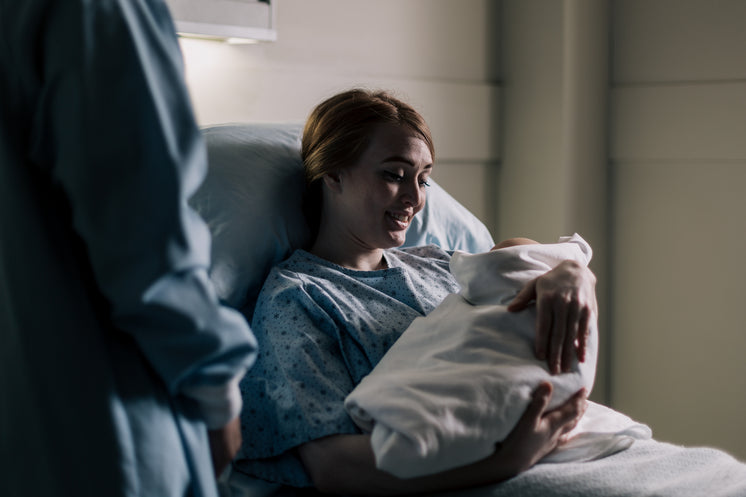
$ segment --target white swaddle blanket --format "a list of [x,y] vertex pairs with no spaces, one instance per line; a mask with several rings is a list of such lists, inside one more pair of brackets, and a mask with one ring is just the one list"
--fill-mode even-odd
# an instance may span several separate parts
[[[519,245],[475,255],[455,252],[450,268],[462,288],[460,294],[451,294],[429,315],[415,320],[374,369],[346,398],[345,407],[358,426],[370,433],[378,468],[404,478],[434,473],[478,461],[494,453],[495,444],[507,436],[525,411],[537,386],[544,381],[550,381],[554,388],[550,408],[558,407],[583,386],[590,392],[594,382],[598,345],[598,332],[593,322],[585,363],[575,362],[570,373],[551,376],[545,362],[534,357],[535,307],[516,313],[507,312],[506,306],[528,281],[545,273],[564,260],[571,258],[587,266],[592,254],[590,246],[578,235],[561,238],[558,244]],[[595,403],[590,403],[587,412],[574,431],[571,441],[544,458],[541,462],[579,461],[599,458],[629,447],[635,438],[650,438],[650,429],[617,412]]]

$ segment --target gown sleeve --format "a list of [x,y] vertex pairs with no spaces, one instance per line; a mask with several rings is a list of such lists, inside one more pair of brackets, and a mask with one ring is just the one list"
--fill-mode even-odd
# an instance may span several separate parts
[[243,316],[221,305],[207,276],[210,259],[210,234],[204,223],[186,204],[205,176],[207,163],[204,145],[193,115],[183,75],[182,59],[170,16],[163,1],[100,0],[95,2],[59,2],[57,6],[65,9],[64,15],[50,16],[44,37],[40,41],[42,92],[33,123],[31,153],[33,162],[50,174],[67,201],[75,230],[82,241],[96,282],[115,326],[133,336],[146,358],[171,393],[195,397],[207,417],[208,426],[217,428],[239,413],[241,403],[236,381],[254,361],[256,343]]
[[318,290],[292,273],[273,270],[266,281],[258,302],[252,323],[261,351],[256,364],[241,381],[242,396],[252,403],[241,412],[243,444],[241,457],[237,463],[238,469],[258,477],[295,486],[311,486],[311,481],[293,449],[302,444],[328,435],[361,433],[344,409],[344,399],[355,386],[340,345],[340,330],[332,318],[313,297]]

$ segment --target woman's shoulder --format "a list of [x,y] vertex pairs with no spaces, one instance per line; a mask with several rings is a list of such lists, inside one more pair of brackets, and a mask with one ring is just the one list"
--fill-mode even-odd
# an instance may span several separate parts
[[275,293],[279,290],[287,290],[294,287],[302,286],[306,275],[313,274],[317,265],[316,262],[306,256],[307,253],[301,249],[298,249],[285,259],[272,267],[269,272],[263,283],[260,294]]
[[296,249],[288,258],[274,266],[270,271],[264,282],[258,297],[258,305],[270,301],[304,300],[308,298],[314,288],[321,288],[326,289],[336,287],[344,278],[336,266],[302,249]]

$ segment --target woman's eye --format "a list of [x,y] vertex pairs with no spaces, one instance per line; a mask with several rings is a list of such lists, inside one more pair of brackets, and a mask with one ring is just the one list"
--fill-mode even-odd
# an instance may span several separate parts
[[428,180],[422,179],[419,182],[420,185],[425,187],[429,187],[430,185],[431,184],[426,181]]
[[384,177],[388,180],[394,182],[400,182],[404,179],[403,176],[390,171],[384,171]]

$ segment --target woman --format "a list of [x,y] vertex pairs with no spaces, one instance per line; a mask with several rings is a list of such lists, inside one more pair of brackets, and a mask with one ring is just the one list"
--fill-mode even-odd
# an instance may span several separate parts
[[[401,249],[410,220],[424,207],[428,179],[432,171],[434,151],[429,129],[417,111],[386,94],[353,89],[326,100],[313,111],[304,130],[302,152],[309,189],[308,215],[316,236],[308,250],[299,250],[271,272],[259,297],[252,326],[259,342],[260,357],[241,385],[247,406],[242,415],[244,445],[237,469],[259,477],[296,486],[313,486],[328,493],[390,495],[469,487],[501,481],[527,469],[556,447],[581,416],[585,405],[585,391],[581,391],[555,411],[546,411],[552,387],[542,384],[514,432],[486,460],[439,474],[404,481],[376,469],[369,436],[360,433],[344,410],[343,399],[375,365],[414,318],[428,313],[459,287],[448,270],[450,254],[435,246]],[[595,310],[594,275],[576,263],[568,261],[529,284],[509,307],[519,311],[536,298],[538,308],[537,355],[546,359],[555,373],[568,366]]]

